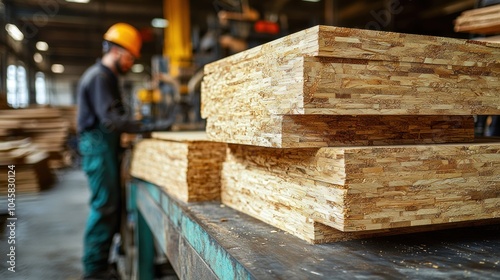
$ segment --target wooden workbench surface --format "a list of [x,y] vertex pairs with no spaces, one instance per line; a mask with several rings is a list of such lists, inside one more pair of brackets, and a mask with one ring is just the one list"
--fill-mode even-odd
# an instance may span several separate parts
[[489,279],[497,277],[500,264],[500,225],[491,225],[468,228],[349,241],[318,245],[311,245],[291,235],[227,207],[221,207],[220,202],[183,203],[169,197],[153,184],[135,179],[131,184],[136,188],[138,208],[181,279],[196,279],[194,277],[205,277],[197,279],[369,279],[427,279],[431,278],[450,279],[466,278],[475,279]]

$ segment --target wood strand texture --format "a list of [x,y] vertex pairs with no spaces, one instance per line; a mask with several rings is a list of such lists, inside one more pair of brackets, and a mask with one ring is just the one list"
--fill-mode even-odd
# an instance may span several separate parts
[[131,164],[131,175],[138,178],[151,182],[163,188],[166,192],[180,200],[186,202],[216,200],[220,200],[220,175],[222,163],[225,157],[226,151],[226,144],[207,141],[204,133],[156,133],[152,136],[162,139],[145,139],[141,141],[134,146],[133,157]]
[[402,232],[411,227],[426,226],[425,230],[430,230],[434,224],[438,228],[443,224],[500,218],[500,143],[478,143],[472,144],[415,145],[403,146],[326,148],[314,149],[278,149],[229,144],[229,150],[222,172],[222,203],[313,243],[319,243],[358,238],[377,233]]
[[[215,62],[205,66],[205,75],[202,85],[202,116],[207,119],[207,133],[210,139],[221,142],[272,147],[324,147],[326,141],[299,142],[289,140],[300,137],[300,132],[284,131],[284,117],[310,115],[319,118],[313,122],[317,125],[327,119],[322,116],[351,116],[370,115],[393,116],[444,116],[484,114],[500,114],[498,87],[500,83],[500,44],[486,42],[324,26],[316,26]],[[344,130],[329,121],[320,125],[331,130]],[[444,127],[440,134],[454,134]],[[434,137],[435,143],[449,142]],[[429,143],[433,140],[421,138],[422,143]],[[420,130],[429,130],[423,124]],[[418,127],[419,121],[412,124]]]

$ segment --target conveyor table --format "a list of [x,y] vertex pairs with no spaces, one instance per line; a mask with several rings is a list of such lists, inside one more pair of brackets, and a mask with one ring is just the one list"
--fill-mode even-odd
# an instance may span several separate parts
[[223,207],[219,202],[183,203],[171,197],[154,184],[133,178],[130,183],[128,200],[129,208],[137,213],[137,220],[135,233],[139,259],[137,271],[140,280],[153,279],[153,237],[171,263],[180,279],[364,279],[500,279],[500,225],[494,225],[393,236],[316,245],[309,244],[293,236],[228,207]]

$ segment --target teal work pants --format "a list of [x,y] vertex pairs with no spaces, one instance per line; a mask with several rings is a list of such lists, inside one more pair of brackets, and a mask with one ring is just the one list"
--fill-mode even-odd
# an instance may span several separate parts
[[119,134],[99,129],[96,129],[91,131],[83,132],[80,136],[79,148],[82,155],[82,167],[87,176],[90,189],[90,212],[88,218],[84,235],[84,245],[83,260],[84,276],[89,276],[107,270],[109,266],[108,261],[110,249],[114,234],[118,232],[120,227],[121,195],[119,165]]

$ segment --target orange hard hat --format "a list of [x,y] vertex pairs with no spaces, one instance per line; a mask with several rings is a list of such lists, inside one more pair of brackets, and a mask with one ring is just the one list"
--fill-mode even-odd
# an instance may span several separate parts
[[140,51],[142,44],[142,40],[139,31],[131,25],[124,23],[116,23],[108,29],[108,30],[104,35],[104,39],[108,41],[116,44],[124,48],[137,58],[140,56]]

